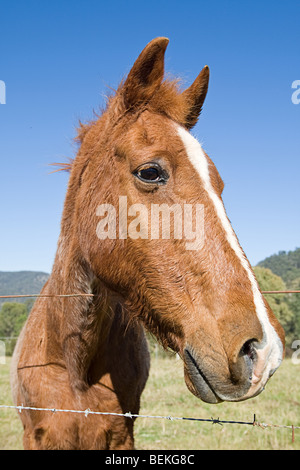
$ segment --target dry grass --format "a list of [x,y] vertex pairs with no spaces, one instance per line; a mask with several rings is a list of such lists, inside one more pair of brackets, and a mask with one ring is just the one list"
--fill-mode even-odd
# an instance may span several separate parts
[[[259,396],[251,400],[239,403],[224,403],[217,405],[211,405],[201,402],[189,393],[184,383],[181,361],[171,357],[157,357],[153,356],[150,377],[142,398],[141,414],[193,417],[205,418],[218,417],[223,420],[234,420],[251,421],[255,412],[257,421],[274,424],[291,425],[300,425],[300,365],[294,365],[290,360],[286,360],[268,384],[265,391]],[[175,449],[191,450],[205,449],[300,449],[300,430],[295,430],[295,441],[293,444],[291,429],[263,428],[233,424],[225,424],[221,426],[217,424],[183,421],[174,421],[142,418],[138,418],[135,425],[136,445],[137,449]],[[22,449],[22,426],[15,410],[0,410],[0,450]],[[0,365],[0,404],[11,404],[9,377],[10,358],[5,365]]]
[[[300,426],[300,366],[292,364],[291,360],[286,360],[270,381],[263,393],[254,399],[238,403],[223,403],[216,405],[205,404],[190,394],[186,388],[184,381],[181,361],[174,359],[153,358],[152,361],[151,374],[142,398],[141,414],[154,414],[202,418],[217,418],[221,420],[252,421],[255,413],[257,421],[273,424],[291,425]],[[141,449],[182,449],[186,450],[205,449],[239,450],[243,449],[300,449],[300,430],[295,430],[295,441],[292,445],[292,430],[271,428],[263,429],[256,427],[234,424],[225,424],[221,426],[217,424],[185,421],[152,420],[140,418],[136,424],[136,446]]]

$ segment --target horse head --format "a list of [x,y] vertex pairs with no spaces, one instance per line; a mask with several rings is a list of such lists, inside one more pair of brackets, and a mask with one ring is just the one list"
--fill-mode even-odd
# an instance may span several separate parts
[[215,166],[190,131],[197,121],[207,93],[210,70],[206,65],[191,86],[181,93],[176,81],[164,80],[164,56],[168,42],[167,38],[157,38],[150,42],[137,59],[128,75],[108,102],[106,109],[100,117],[86,125],[81,125],[78,136],[80,148],[72,165],[67,200],[69,204],[64,216],[65,226],[76,240],[76,248],[93,278],[98,279],[107,290],[118,294],[130,318],[141,322],[166,346],[177,352],[183,360],[185,380],[190,391],[203,400],[212,403],[223,401],[240,401],[254,396],[261,392],[269,378],[279,366],[284,353],[284,332],[261,293],[252,270],[226,214],[222,199],[223,182]]

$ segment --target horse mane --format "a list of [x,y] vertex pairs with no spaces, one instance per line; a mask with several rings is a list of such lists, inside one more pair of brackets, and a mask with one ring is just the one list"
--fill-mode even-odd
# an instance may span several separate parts
[[55,173],[61,171],[63,171],[70,172],[72,167],[73,161],[70,157],[68,162],[55,163],[51,163],[48,165],[53,166],[57,166],[58,168],[50,172],[51,173]]
[[[76,129],[77,133],[73,141],[80,145],[91,128],[106,114],[110,123],[115,124],[126,114],[130,112],[134,113],[138,117],[143,110],[148,109],[155,113],[162,114],[183,125],[187,113],[188,105],[186,98],[184,99],[179,88],[180,79],[175,79],[165,79],[150,100],[146,103],[140,103],[137,109],[126,109],[124,103],[122,92],[124,81],[122,81],[118,89],[114,90],[110,89],[112,91],[106,98],[106,107],[98,115],[94,110],[95,118],[85,123],[79,120],[79,124]],[[67,162],[49,164],[58,168],[50,173],[62,171],[70,172],[74,161],[74,158],[68,158]]]

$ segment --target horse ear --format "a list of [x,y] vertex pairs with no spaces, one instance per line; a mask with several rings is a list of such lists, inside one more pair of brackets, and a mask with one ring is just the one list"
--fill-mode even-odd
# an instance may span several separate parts
[[184,125],[189,129],[193,127],[197,122],[202,109],[203,104],[207,93],[209,80],[209,67],[206,65],[202,70],[196,79],[191,86],[182,93],[182,95],[187,103],[188,112],[186,116]]
[[153,39],[143,50],[135,62],[121,90],[126,108],[131,108],[139,104],[149,101],[161,83],[164,75],[164,56],[166,48],[169,42],[168,38],[160,37],[159,38]]

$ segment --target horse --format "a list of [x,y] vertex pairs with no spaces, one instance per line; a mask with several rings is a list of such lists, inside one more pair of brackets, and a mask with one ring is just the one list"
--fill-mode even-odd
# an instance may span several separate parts
[[[90,122],[78,124],[78,152],[69,166],[70,175],[61,222],[61,229],[52,271],[21,332],[12,358],[11,383],[14,404],[28,407],[107,412],[107,415],[85,415],[78,413],[52,413],[42,410],[23,409],[19,415],[24,427],[24,449],[101,449],[118,450],[134,448],[134,419],[125,413],[139,414],[141,396],[148,377],[150,362],[145,330],[151,333],[166,348],[172,349],[182,359],[184,378],[188,390],[204,402],[219,403],[223,401],[238,402],[258,395],[282,361],[284,354],[284,332],[263,296],[250,265],[226,214],[222,198],[224,184],[214,164],[191,132],[198,120],[208,90],[209,68],[205,66],[192,84],[182,92],[178,79],[164,78],[164,58],[169,39],[158,37],[149,42],[139,55],[127,76],[109,98],[105,109]],[[169,208],[169,220],[173,225],[165,237],[162,232],[166,217],[160,216],[156,230],[146,231],[145,218],[150,208]],[[199,207],[201,235],[193,245],[187,232],[178,229],[180,221],[184,224],[195,212]],[[175,206],[193,208],[175,224]],[[126,201],[127,214],[118,207]]]

